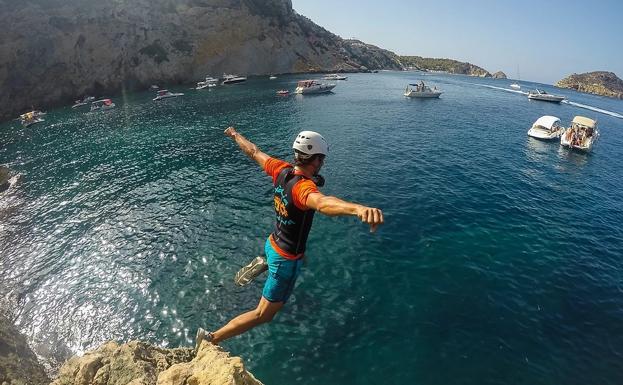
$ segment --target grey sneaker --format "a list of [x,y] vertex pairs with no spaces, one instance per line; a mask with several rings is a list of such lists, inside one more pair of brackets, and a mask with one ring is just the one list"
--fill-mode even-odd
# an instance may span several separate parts
[[240,286],[244,286],[250,282],[255,278],[268,269],[268,265],[264,257],[260,256],[254,258],[253,261],[239,270],[236,274],[234,280],[235,283]]
[[195,354],[197,354],[202,341],[206,341],[211,342],[213,339],[213,334],[200,327],[197,331],[196,335]]

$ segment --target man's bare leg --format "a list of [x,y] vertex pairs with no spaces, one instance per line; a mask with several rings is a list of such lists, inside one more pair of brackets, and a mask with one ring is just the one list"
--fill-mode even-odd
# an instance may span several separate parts
[[284,303],[282,302],[271,302],[262,296],[256,309],[250,311],[242,314],[236,317],[230,321],[224,326],[218,330],[212,333],[212,343],[217,344],[225,340],[245,332],[263,323],[270,322],[279,310],[283,307]]

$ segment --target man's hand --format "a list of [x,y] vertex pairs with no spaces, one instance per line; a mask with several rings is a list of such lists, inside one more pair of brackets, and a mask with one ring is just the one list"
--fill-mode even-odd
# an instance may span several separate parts
[[238,134],[236,130],[233,126],[229,126],[224,132],[225,135],[233,139],[234,139],[237,134]]
[[381,210],[377,208],[368,207],[364,206],[360,206],[360,207],[357,211],[357,215],[362,222],[370,225],[370,232],[375,232],[378,226],[384,223],[383,214]]

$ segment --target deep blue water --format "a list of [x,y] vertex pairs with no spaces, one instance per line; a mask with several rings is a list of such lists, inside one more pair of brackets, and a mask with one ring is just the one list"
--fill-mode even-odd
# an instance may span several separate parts
[[[221,133],[230,123],[267,153],[289,160],[291,142],[300,130],[319,130],[332,146],[323,171],[328,183],[323,192],[384,209],[386,224],[374,235],[354,218],[316,217],[308,246],[307,264],[289,303],[273,322],[224,343],[224,347],[244,359],[251,371],[266,384],[587,384],[620,384],[623,380],[623,168],[623,119],[573,105],[530,101],[523,95],[489,87],[505,88],[513,81],[412,73],[352,74],[329,95],[279,98],[274,90],[293,87],[300,76],[250,80],[247,84],[200,91],[171,87],[187,96],[154,104],[151,92],[112,95],[119,108],[105,113],[83,113],[66,108],[48,112],[45,124],[22,128],[13,122],[0,125],[0,160],[18,174],[16,185],[0,196],[0,296],[9,300],[19,326],[39,353],[51,360],[90,349],[109,339],[142,339],[167,347],[190,346],[197,326],[213,329],[257,304],[263,281],[239,289],[231,282],[235,272],[261,251],[273,220],[270,180]],[[591,154],[567,151],[557,144],[529,139],[525,132],[539,116],[556,115],[567,125],[576,114],[598,119],[601,138]],[[571,102],[623,114],[623,101],[537,86],[568,97]],[[439,100],[409,100],[401,95],[407,83],[421,79],[446,91]]]

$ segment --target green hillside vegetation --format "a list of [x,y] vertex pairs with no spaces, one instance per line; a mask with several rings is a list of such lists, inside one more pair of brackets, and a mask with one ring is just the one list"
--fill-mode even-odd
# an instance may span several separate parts
[[432,71],[441,71],[456,74],[463,74],[472,76],[489,77],[492,75],[486,70],[470,63],[457,61],[458,60],[439,58],[426,58],[418,56],[399,56],[399,59],[403,66],[416,68],[421,70]]

